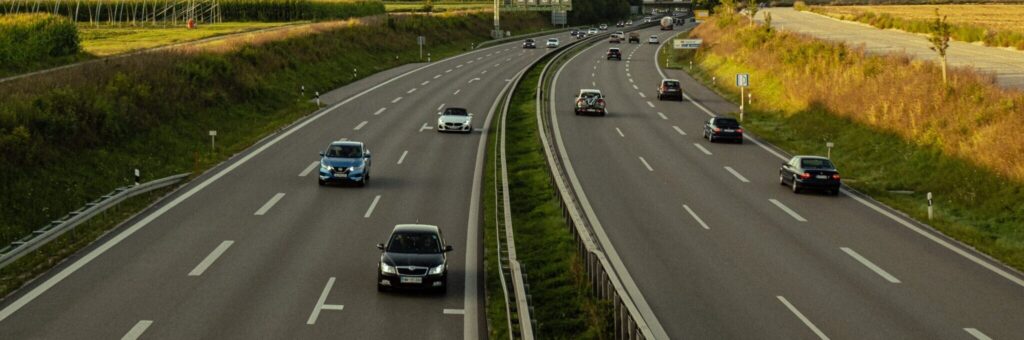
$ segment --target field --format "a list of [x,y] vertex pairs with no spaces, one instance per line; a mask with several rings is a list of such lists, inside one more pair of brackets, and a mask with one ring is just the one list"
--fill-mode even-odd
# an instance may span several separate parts
[[[440,11],[445,12],[452,11],[475,10],[489,10],[493,9],[493,2],[484,2],[475,1],[471,2],[434,2],[432,5],[432,11]],[[420,1],[415,2],[385,2],[385,7],[388,12],[411,12],[422,11],[426,2]]]
[[916,33],[927,33],[929,23],[935,20],[935,10],[938,9],[940,15],[947,16],[948,22],[954,26],[953,39],[970,42],[980,41],[990,46],[1013,47],[1024,50],[1024,4],[989,4],[947,5],[893,5],[871,6],[813,6],[810,11],[841,19],[862,22],[881,28],[894,28]]
[[200,26],[196,29],[189,30],[182,27],[152,27],[142,28],[126,26],[97,28],[90,25],[79,25],[79,33],[82,48],[85,52],[94,56],[101,57],[202,39],[223,35],[253,31],[302,23],[227,22]]

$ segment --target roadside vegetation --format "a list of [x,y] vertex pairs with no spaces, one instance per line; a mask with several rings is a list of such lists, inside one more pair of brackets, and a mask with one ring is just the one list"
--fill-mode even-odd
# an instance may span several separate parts
[[279,22],[227,22],[203,25],[198,29],[187,30],[182,27],[148,27],[144,29],[127,26],[102,27],[98,28],[87,25],[79,26],[79,33],[81,40],[82,50],[92,56],[102,57],[203,39],[224,35],[261,30],[288,25],[308,24],[308,22],[287,23]]
[[493,1],[482,1],[478,0],[464,1],[426,1],[422,0],[404,1],[389,1],[384,2],[387,12],[440,12],[463,11],[493,11]]
[[[1018,269],[1024,269],[1024,171],[1024,140],[1012,130],[1024,122],[1024,92],[999,88],[991,78],[966,69],[951,69],[948,88],[942,84],[941,68],[933,63],[914,60],[904,55],[868,55],[858,48],[767,29],[763,26],[749,27],[745,18],[732,15],[717,15],[690,32],[690,36],[704,39],[705,45],[694,54],[663,49],[661,64],[682,65],[694,60],[692,75],[710,85],[712,77],[726,80],[712,86],[726,98],[737,98],[739,90],[730,81],[738,73],[750,73],[754,103],[749,105],[744,125],[754,133],[795,154],[825,154],[825,142],[834,142],[833,156],[848,185],[914,217]],[[936,218],[927,220],[925,193],[935,194]]]
[[141,0],[121,0],[114,2],[107,0],[86,0],[74,1],[46,0],[39,6],[0,6],[0,15],[32,12],[51,13],[70,18],[74,21],[100,25],[104,24],[113,25],[127,24],[132,26],[163,25],[169,22],[176,25],[183,24],[190,17],[199,22],[207,22],[212,19],[219,21],[246,21],[281,22],[307,20],[327,20],[383,14],[385,10],[383,2],[374,0],[220,0],[215,11],[201,3],[196,4],[197,8],[191,16],[186,14],[193,2],[165,2]]
[[[419,61],[416,36],[426,36],[429,50],[437,59],[463,52],[472,44],[488,40],[491,16],[484,14],[454,16],[399,16],[380,19],[369,24],[340,27],[267,42],[238,41],[231,45],[185,52],[167,51],[143,54],[0,83],[0,168],[4,168],[0,184],[0,244],[7,244],[113,190],[132,182],[132,170],[139,168],[145,181],[185,172],[197,174],[252,145],[256,141],[316,109],[310,97],[314,91],[325,92],[356,80],[350,70],[358,68],[358,78],[403,64]],[[56,253],[38,252],[0,271],[0,296],[4,296],[60,260]],[[518,31],[547,29],[548,17],[535,13],[517,13],[504,17],[504,25]],[[210,150],[208,130],[218,130],[216,152]],[[63,251],[67,255],[92,240],[88,238]],[[109,230],[119,219],[111,218],[100,230]],[[306,97],[300,95],[300,86],[306,86]],[[148,201],[132,207],[144,207]]]
[[983,42],[986,46],[1009,47],[1024,51],[1024,4],[972,4],[970,5],[895,5],[873,6],[812,6],[809,11],[844,20],[860,22],[884,29],[898,29],[914,33],[930,33],[930,27],[936,16],[936,9],[942,15],[947,16],[952,28],[952,38],[958,41],[971,42]]
[[[507,119],[506,151],[513,225],[517,254],[526,275],[534,309],[532,316],[538,322],[533,331],[538,338],[567,339],[604,339],[611,331],[609,308],[592,296],[582,263],[577,254],[575,241],[562,215],[538,133],[535,106],[536,89],[543,63],[526,74],[513,96]],[[495,218],[503,218],[495,215],[494,192],[494,152],[489,152],[486,172],[484,228],[485,244],[489,256],[487,263],[488,317],[490,321],[490,337],[496,339],[508,337],[503,300],[495,250]],[[497,139],[492,137],[488,151],[493,150]]]
[[21,70],[44,67],[77,59],[80,53],[79,37],[74,23],[62,17],[48,14],[19,14],[15,15],[0,15],[0,76],[17,72]]

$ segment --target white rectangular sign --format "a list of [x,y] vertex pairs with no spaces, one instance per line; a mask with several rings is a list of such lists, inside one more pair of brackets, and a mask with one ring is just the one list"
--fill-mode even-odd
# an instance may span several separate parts
[[676,49],[696,49],[700,47],[702,43],[702,39],[673,39],[673,47]]
[[739,87],[749,87],[749,74],[737,74],[736,79],[736,85]]

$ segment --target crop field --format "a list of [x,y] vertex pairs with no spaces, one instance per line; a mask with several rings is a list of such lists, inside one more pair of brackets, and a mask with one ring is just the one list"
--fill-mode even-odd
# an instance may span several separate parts
[[933,20],[935,16],[935,9],[939,9],[940,14],[947,15],[950,23],[955,24],[965,24],[981,26],[990,30],[1007,30],[1024,32],[1024,4],[973,4],[969,5],[887,5],[865,6],[814,6],[821,10],[824,15],[852,17],[867,12],[873,12],[879,14],[888,14],[894,17],[910,20]]
[[[493,2],[434,2],[432,5],[433,11],[451,11],[474,10],[485,10],[493,8]],[[388,12],[410,12],[419,11],[423,9],[425,2],[420,1],[418,2],[385,2],[385,7]]]
[[259,30],[290,25],[296,23],[230,22],[201,25],[196,29],[186,29],[182,27],[150,27],[142,28],[126,26],[118,27],[104,27],[96,28],[89,25],[80,25],[79,34],[83,51],[95,56],[107,56],[208,38],[223,35]]

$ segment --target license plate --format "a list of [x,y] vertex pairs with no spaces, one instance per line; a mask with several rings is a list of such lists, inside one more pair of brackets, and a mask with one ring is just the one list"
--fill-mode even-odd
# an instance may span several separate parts
[[341,173],[336,173],[335,172],[334,177],[339,178],[347,178],[347,174]]
[[418,284],[423,282],[421,277],[401,277],[400,279],[401,283],[414,283]]
[[726,129],[723,131],[730,133],[735,132],[735,130],[731,129]]
[[816,178],[819,179],[828,179],[828,176],[826,175],[817,175]]

